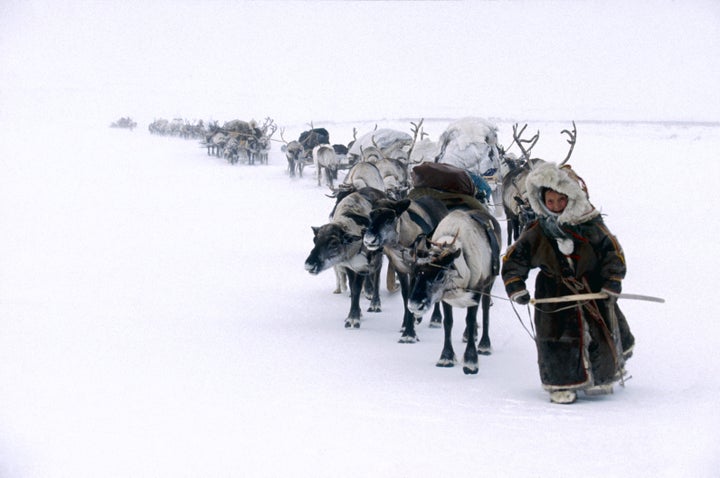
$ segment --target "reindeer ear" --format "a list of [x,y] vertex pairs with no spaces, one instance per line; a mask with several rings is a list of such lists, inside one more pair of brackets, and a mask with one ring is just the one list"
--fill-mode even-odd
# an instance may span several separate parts
[[347,214],[347,216],[351,219],[357,224],[363,226],[369,226],[370,224],[369,218],[366,216],[358,214]]
[[401,199],[395,203],[395,208],[396,213],[398,216],[400,215],[408,209],[411,203],[412,202],[408,199]]
[[311,228],[313,232],[314,236],[318,236],[317,235],[320,229],[320,227],[311,226]]

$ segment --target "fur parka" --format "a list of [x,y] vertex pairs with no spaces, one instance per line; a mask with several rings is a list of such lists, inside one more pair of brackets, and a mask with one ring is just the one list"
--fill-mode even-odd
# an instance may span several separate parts
[[[606,290],[619,293],[626,270],[625,258],[621,246],[605,225],[599,213],[590,203],[584,183],[572,172],[551,163],[547,163],[534,169],[527,178],[528,200],[539,218],[529,225],[504,256],[501,274],[509,297],[524,291],[530,270],[539,267],[535,285],[535,298],[545,298]],[[546,390],[577,390],[611,383],[619,379],[618,372],[622,365],[622,359],[617,356],[615,344],[612,337],[608,306],[613,308],[619,323],[619,331],[624,357],[628,358],[635,342],[624,316],[614,300],[598,300],[581,303],[545,303],[536,305],[534,319],[541,382]],[[542,194],[544,187],[568,195],[568,204],[561,214],[553,214],[544,205]]]

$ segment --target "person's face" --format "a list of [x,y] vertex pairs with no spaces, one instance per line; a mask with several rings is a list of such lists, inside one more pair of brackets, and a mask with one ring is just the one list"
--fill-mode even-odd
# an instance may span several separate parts
[[564,194],[562,194],[552,190],[548,190],[545,194],[545,206],[552,212],[558,214],[563,212],[567,205],[568,197]]

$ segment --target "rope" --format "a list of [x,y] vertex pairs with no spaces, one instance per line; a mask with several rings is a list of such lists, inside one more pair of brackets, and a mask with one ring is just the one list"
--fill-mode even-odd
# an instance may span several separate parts
[[[491,298],[495,299],[504,300],[510,302],[512,309],[515,315],[523,328],[528,334],[528,335],[535,343],[536,337],[531,315],[530,312],[530,304],[527,305],[527,314],[529,318],[530,328],[526,325],[521,316],[515,307],[515,303],[507,297],[502,296],[498,296],[490,293],[486,293],[480,290],[466,289],[468,292],[472,292],[477,294],[481,296],[485,295]],[[537,309],[534,305],[533,307]]]
[[[540,310],[539,306],[529,304],[526,306],[526,310],[530,327],[528,328],[521,315],[516,308],[514,302],[507,297],[500,296],[473,289],[465,289],[469,292],[475,293],[481,296],[486,295],[492,298],[510,302],[511,307],[515,315],[523,328],[528,334],[533,341],[535,341],[536,337],[530,309]],[[542,310],[545,314],[552,314],[559,313],[564,311],[587,306],[591,300],[582,301],[574,302],[567,306],[557,307],[550,310],[546,309]]]
[[508,299],[510,301],[512,309],[519,321],[524,330],[528,333],[529,336],[535,343],[536,339],[536,335],[534,329],[534,325],[532,319],[530,315],[530,306],[526,304],[526,311],[529,318],[528,322],[530,323],[530,328],[529,330],[522,318],[516,309],[513,301]]

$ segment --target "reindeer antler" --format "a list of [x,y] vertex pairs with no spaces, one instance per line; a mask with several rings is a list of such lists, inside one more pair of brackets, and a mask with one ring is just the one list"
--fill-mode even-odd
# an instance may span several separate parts
[[377,161],[381,160],[386,159],[385,153],[376,142],[374,134],[371,138],[372,145],[366,149],[363,149],[361,145],[360,148],[361,154],[363,162],[369,160],[373,155],[377,156]]
[[[270,139],[278,128],[278,126],[273,119],[268,116],[265,119],[263,124],[260,129],[267,138]],[[268,133],[269,130],[269,135]]]
[[428,239],[428,243],[432,245],[441,249],[443,249],[454,245],[459,235],[460,230],[457,230],[454,236],[453,237],[452,241],[448,242],[446,241],[441,243],[432,241],[433,240]]
[[561,134],[567,134],[570,138],[566,141],[570,144],[570,148],[565,159],[560,163],[560,166],[564,165],[570,158],[575,146],[577,136],[577,132],[574,120],[572,123],[573,127],[573,131],[571,132],[566,129],[561,131]]
[[[517,123],[513,125],[513,143],[517,143],[523,154],[523,157],[530,163],[530,153],[536,144],[539,138],[539,130],[534,136],[529,139],[523,139],[521,138],[528,124],[525,124],[518,133],[518,125]],[[527,149],[523,147],[523,143],[531,145]]]
[[411,131],[413,134],[413,139],[410,147],[408,153],[408,164],[411,160],[411,154],[414,148],[419,133],[420,133],[421,141],[425,133],[422,129],[423,121],[424,123],[424,118],[421,119],[417,124],[413,122],[409,123],[412,125]]

